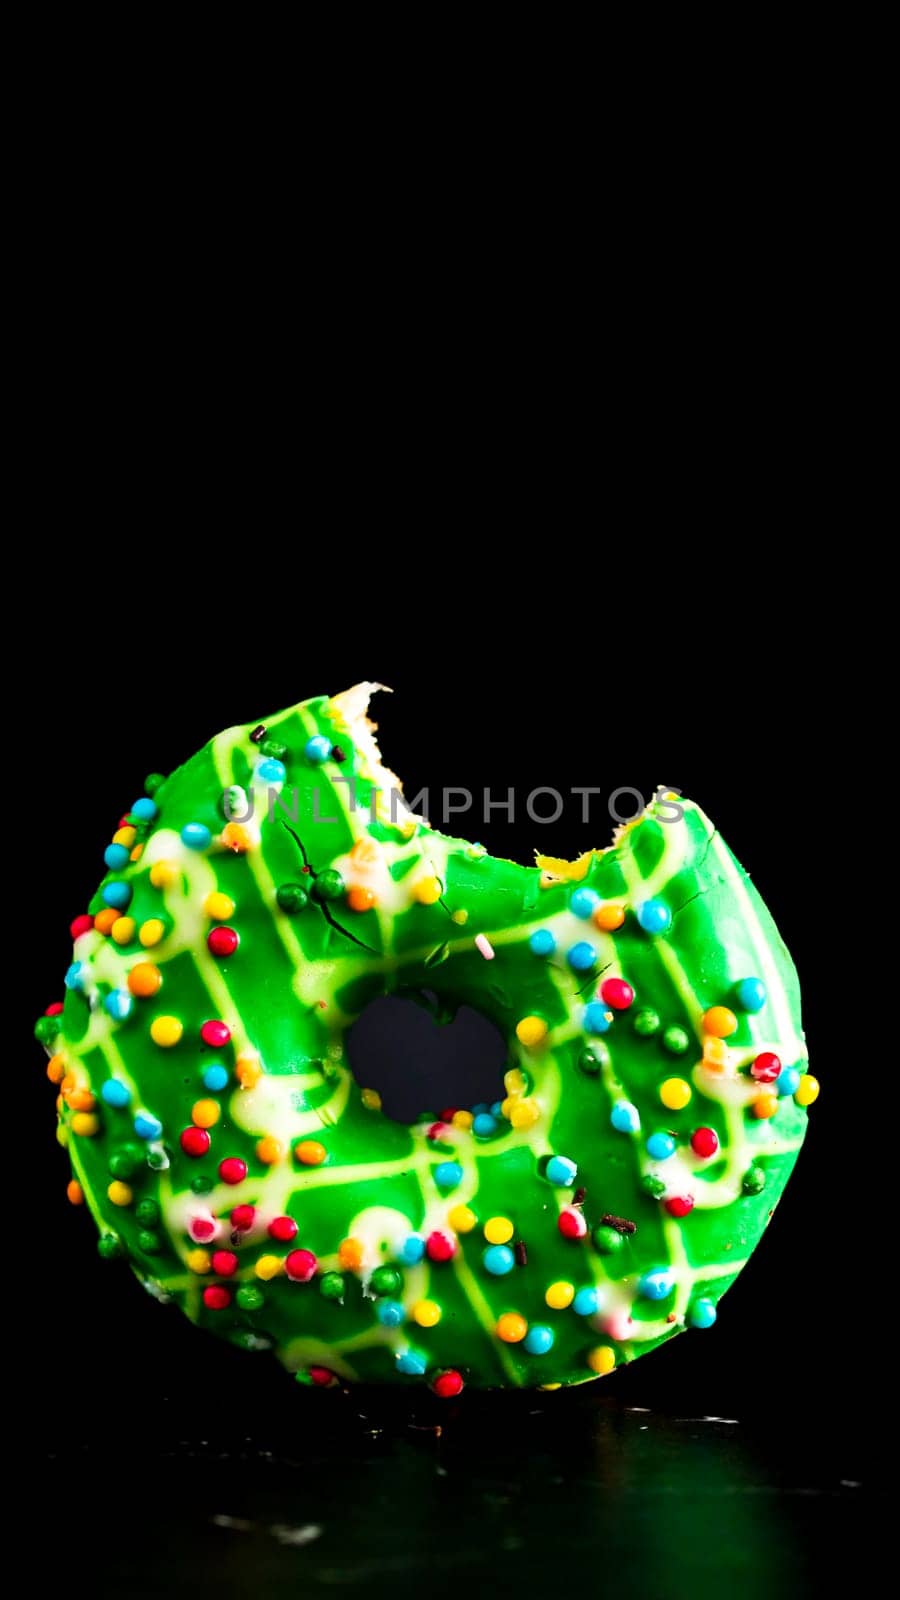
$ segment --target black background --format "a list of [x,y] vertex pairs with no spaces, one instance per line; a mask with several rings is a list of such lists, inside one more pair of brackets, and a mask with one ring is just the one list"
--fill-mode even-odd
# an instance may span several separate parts
[[510,585],[493,586],[477,557],[441,538],[425,563],[416,533],[356,530],[360,548],[265,527],[218,546],[207,536],[123,532],[93,574],[66,560],[53,576],[57,603],[78,614],[69,585],[89,577],[88,608],[70,629],[49,628],[60,678],[23,686],[16,721],[40,731],[42,781],[28,785],[31,836],[39,842],[41,884],[25,987],[25,1024],[58,997],[69,956],[68,921],[86,905],[110,831],[151,770],[170,771],[218,729],[369,677],[393,687],[373,704],[383,755],[413,796],[422,786],[517,789],[521,818],[458,823],[495,853],[530,861],[533,849],[569,856],[608,841],[611,825],[597,796],[588,828],[574,800],[553,827],[530,824],[520,798],[536,787],[675,785],[706,808],[768,902],[801,973],[812,1067],[824,1086],[797,1169],[758,1253],[723,1303],[714,1331],[683,1336],[610,1380],[551,1395],[470,1395],[450,1404],[388,1393],[314,1394],[296,1387],[271,1361],[221,1347],[151,1300],[121,1267],[97,1259],[91,1220],[65,1203],[66,1159],[54,1142],[53,1098],[39,1045],[27,1043],[27,1147],[42,1247],[29,1273],[26,1363],[33,1371],[35,1429],[47,1492],[88,1507],[98,1593],[122,1584],[144,1594],[209,1580],[225,1595],[293,1589],[455,1592],[461,1580],[525,1594],[552,1585],[598,1587],[601,1563],[617,1588],[668,1594],[713,1578],[750,1593],[795,1593],[840,1562],[862,1538],[877,1476],[866,1426],[874,1402],[856,1375],[867,1323],[869,1223],[855,1201],[848,1145],[847,1029],[835,1027],[847,971],[839,940],[860,910],[834,864],[847,830],[841,774],[867,771],[851,720],[834,711],[848,693],[846,662],[834,654],[829,602],[789,585],[775,553],[730,546],[728,560],[679,561],[676,534],[651,554],[638,536],[609,548],[551,532],[531,540],[538,562],[508,534]]

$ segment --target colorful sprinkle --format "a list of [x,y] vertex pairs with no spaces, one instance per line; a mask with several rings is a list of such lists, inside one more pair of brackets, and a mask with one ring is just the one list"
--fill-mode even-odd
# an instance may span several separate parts
[[761,1011],[766,1003],[767,997],[767,991],[765,983],[757,977],[748,977],[738,983],[735,990],[736,1002],[743,1010],[751,1014],[755,1014]]
[[322,735],[314,735],[304,745],[304,753],[308,761],[319,766],[330,758],[333,748],[332,742],[326,737]]
[[515,1263],[514,1252],[506,1245],[497,1244],[489,1246],[484,1250],[482,1260],[486,1271],[493,1276],[499,1277],[504,1276],[513,1270]]
[[620,1100],[614,1104],[610,1118],[611,1124],[616,1131],[624,1133],[636,1133],[640,1131],[640,1116],[637,1108],[631,1102]]
[[667,931],[671,925],[672,919],[672,913],[665,903],[657,899],[650,899],[637,907],[637,919],[640,927],[646,932],[653,935],[661,934]]
[[500,1316],[496,1325],[496,1332],[499,1339],[506,1343],[518,1343],[524,1340],[528,1331],[528,1325],[526,1319],[518,1313],[508,1312]]
[[181,830],[180,837],[183,844],[192,851],[202,851],[208,849],[212,841],[212,835],[210,830],[205,824],[194,822],[184,824]]
[[685,1079],[675,1077],[666,1079],[660,1087],[659,1092],[660,1101],[667,1109],[680,1110],[687,1106],[692,1097],[692,1089]]
[[638,1282],[638,1293],[644,1298],[655,1301],[660,1301],[668,1297],[674,1287],[674,1276],[668,1268],[659,1268],[643,1273]]
[[581,919],[588,919],[597,911],[601,904],[599,895],[593,890],[585,887],[574,890],[569,899],[569,909],[577,917]]
[[548,1162],[546,1168],[546,1177],[552,1184],[560,1186],[568,1186],[574,1183],[577,1173],[577,1164],[566,1156],[554,1155]]
[[540,957],[547,957],[554,953],[556,946],[555,937],[549,929],[539,929],[533,932],[529,939],[529,947],[532,953]]
[[595,1000],[590,1002],[584,1009],[582,1020],[584,1029],[588,1033],[598,1035],[606,1033],[612,1024],[614,1014],[604,1002]]
[[559,1280],[549,1285],[545,1293],[546,1304],[552,1309],[560,1310],[568,1308],[573,1302],[575,1295],[575,1288],[572,1283],[564,1280]]
[[820,1091],[820,1085],[818,1081],[813,1075],[806,1073],[801,1075],[799,1083],[794,1095],[795,1102],[802,1107],[810,1106],[818,1098]]
[[154,1018],[150,1027],[150,1036],[154,1043],[161,1048],[173,1048],[181,1039],[184,1031],[182,1022],[176,1017],[169,1015],[165,1015]]
[[620,977],[612,977],[603,982],[600,989],[600,997],[605,1004],[615,1010],[626,1010],[632,1005],[635,997],[633,987]]
[[474,943],[476,948],[485,960],[494,960],[495,952],[486,935],[481,933],[476,936]]
[[717,1319],[717,1312],[715,1304],[711,1299],[705,1297],[693,1302],[688,1311],[687,1320],[692,1328],[704,1329],[711,1327]]

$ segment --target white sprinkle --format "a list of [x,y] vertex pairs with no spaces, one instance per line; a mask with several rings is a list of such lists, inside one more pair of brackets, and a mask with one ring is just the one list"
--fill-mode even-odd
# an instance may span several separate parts
[[486,935],[482,934],[478,934],[475,939],[475,946],[483,957],[487,960],[494,959],[495,952]]

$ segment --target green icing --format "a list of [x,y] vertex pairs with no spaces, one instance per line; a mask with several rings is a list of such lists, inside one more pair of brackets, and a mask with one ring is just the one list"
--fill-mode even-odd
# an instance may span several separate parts
[[[266,720],[267,740],[285,748],[286,786],[270,820],[250,726],[227,730],[153,790],[158,816],[136,826],[141,858],[106,879],[127,881],[136,928],[160,918],[165,936],[149,950],[91,930],[75,943],[83,988],[68,990],[60,1034],[48,1045],[67,1070],[60,1128],[108,1257],[123,1250],[140,1278],[204,1326],[249,1349],[270,1348],[299,1376],[323,1367],[343,1380],[423,1382],[452,1367],[474,1386],[574,1383],[594,1376],[589,1354],[605,1347],[620,1364],[684,1328],[698,1299],[716,1302],[754,1249],[791,1170],[805,1130],[806,1110],[787,1094],[763,1121],[749,1107],[759,1093],[748,1064],[763,1049],[804,1070],[797,975],[755,888],[699,809],[686,801],[681,821],[669,821],[672,805],[654,805],[576,880],[495,859],[410,817],[387,799],[362,720],[364,693],[333,699],[317,699]],[[426,987],[446,1015],[465,1002],[493,1019],[509,1041],[508,1098],[491,1137],[454,1124],[428,1139],[434,1108],[411,1128],[387,1120],[352,1080],[342,1045],[347,1027],[373,997]],[[635,989],[635,1005],[615,1014],[603,1038],[585,1035],[583,1009],[605,979],[621,976]],[[141,962],[158,967],[162,986],[115,1022],[102,1004]],[[313,885],[325,870],[340,872],[346,892],[289,914],[275,900],[280,884]],[[509,1217],[520,1262],[501,1278],[485,1270],[485,1222]],[[226,959],[209,952],[209,893],[229,895],[240,948]],[[703,1066],[704,1014],[712,1005],[732,1007],[738,1020],[723,1061]],[[540,1356],[497,1336],[497,1321],[509,1311],[553,1331],[553,1349]],[[580,888],[627,908],[623,926],[609,933],[569,909]],[[192,1158],[179,1143],[198,1100],[218,1102],[208,1153]],[[589,1318],[545,1303],[549,1285],[598,1288],[603,1309]],[[379,1268],[397,1266],[404,1321],[392,1327],[377,1319]],[[223,790],[256,788],[256,811],[235,840],[224,826]],[[457,1245],[451,1260],[404,1261],[405,1240],[439,1232]],[[767,1003],[752,1016],[735,1003],[736,983],[752,975],[766,982]],[[674,914],[666,934],[644,933],[635,909],[653,897]],[[315,1253],[317,1274],[305,1284],[287,1277],[283,1262],[296,1248]],[[660,1102],[660,1084],[675,1076],[691,1084],[691,1103],[673,1111]],[[716,1130],[720,1150],[708,1161],[692,1155],[689,1137],[699,1125]],[[304,748],[316,733],[341,746],[344,761],[310,762]],[[577,1163],[574,1185],[560,1188],[543,1175],[553,1153]],[[673,1287],[660,1301],[639,1292],[643,1274],[668,1268]],[[593,972],[571,972],[565,952],[585,940],[597,949]],[[177,1017],[184,1031],[171,1049],[153,1043],[151,1023]],[[610,1116],[622,1100],[637,1108],[640,1132],[616,1132]],[[218,1050],[200,1040],[204,1020],[225,1020],[232,1039]],[[645,1139],[663,1130],[676,1138],[675,1156],[652,1161]],[[536,1046],[519,1043],[516,1023],[539,1016],[549,1031]],[[200,821],[213,835],[208,850],[187,849],[180,829]],[[233,1156],[247,1163],[247,1177],[233,1186],[221,1181],[218,1163]],[[325,1147],[325,1163],[302,1166],[292,1152],[303,1139]],[[235,1273],[205,1271],[204,1249],[237,1257]],[[463,1169],[455,1189],[439,1188],[434,1169],[451,1159]],[[585,1237],[565,1238],[558,1222],[562,1210],[584,1216]],[[131,1091],[126,1107],[107,1104],[100,1089],[111,1078]],[[552,932],[556,951],[541,958],[528,945],[536,928]],[[285,1215],[298,1224],[293,1241],[270,1238],[268,1224]],[[255,1207],[253,1226],[233,1235],[230,1214],[236,1205]],[[224,1090],[206,1089],[202,1074],[216,1061],[229,1071]],[[136,1112],[159,1119],[160,1138],[135,1137]],[[695,1204],[686,1217],[670,1216],[665,1201],[689,1193]],[[354,911],[346,894],[370,888],[375,908]],[[278,1140],[283,1159],[265,1163],[259,1140]],[[424,1378],[397,1366],[412,1351],[425,1363]],[[449,1220],[462,1205],[478,1220],[469,1232]],[[416,898],[422,879],[438,878],[440,898]],[[207,1305],[203,1290],[227,1289],[227,1306]],[[611,1240],[607,1215],[636,1224]],[[72,1088],[96,1094],[96,1110],[85,1112]],[[489,939],[493,960],[475,947],[478,934]]]

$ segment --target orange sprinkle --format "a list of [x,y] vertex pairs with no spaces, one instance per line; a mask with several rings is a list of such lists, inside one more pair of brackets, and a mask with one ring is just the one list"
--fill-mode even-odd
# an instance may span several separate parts
[[221,835],[222,843],[236,853],[246,853],[252,849],[253,845],[252,837],[245,826],[236,822],[228,822],[223,830]]
[[63,1095],[66,1095],[78,1086],[78,1081],[76,1075],[69,1070],[59,1081],[60,1088]]
[[217,1101],[209,1098],[203,1098],[194,1103],[191,1112],[191,1120],[196,1127],[206,1129],[213,1127],[219,1121],[221,1114],[221,1109]]
[[269,1135],[258,1140],[256,1147],[256,1153],[259,1160],[264,1164],[270,1166],[275,1165],[283,1159],[284,1153],[284,1148],[281,1142],[273,1136]]
[[250,1057],[237,1058],[235,1070],[238,1081],[244,1089],[254,1088],[262,1075],[262,1069],[258,1060]]
[[120,915],[117,909],[110,907],[106,907],[94,916],[94,926],[101,934],[108,935]]
[[303,1140],[295,1146],[294,1153],[297,1160],[303,1165],[316,1166],[321,1165],[327,1158],[327,1150],[320,1142],[313,1140]]
[[65,1064],[65,1057],[61,1054],[56,1054],[48,1061],[46,1070],[47,1076],[51,1083],[60,1084],[65,1074],[66,1069]]
[[527,1320],[522,1315],[512,1312],[507,1312],[500,1316],[496,1326],[497,1335],[504,1343],[520,1343],[525,1337],[528,1330]]
[[358,1271],[362,1264],[364,1252],[362,1242],[354,1238],[347,1238],[340,1243],[338,1255],[341,1265],[350,1270]]
[[625,911],[624,906],[613,904],[599,906],[593,914],[593,921],[598,928],[604,931],[613,932],[623,925],[625,918]]
[[350,909],[356,912],[365,912],[373,908],[377,902],[373,891],[363,886],[356,885],[350,888],[347,894],[347,902]]
[[140,997],[150,997],[156,994],[162,985],[162,975],[158,967],[149,962],[140,962],[134,966],[128,974],[127,985],[130,992],[134,995]]
[[751,1105],[752,1114],[758,1119],[763,1120],[772,1117],[777,1111],[780,1097],[772,1091],[764,1091],[757,1096]]
[[144,843],[139,843],[131,850],[130,859],[133,862],[139,861],[144,851]]
[[735,1015],[728,1007],[717,1005],[707,1010],[703,1018],[703,1026],[706,1032],[718,1038],[725,1038],[733,1034],[737,1029],[738,1023]]
[[722,1071],[728,1063],[729,1055],[728,1047],[723,1039],[708,1034],[704,1039],[703,1048],[703,1055],[704,1065],[711,1071]]
[[66,1191],[68,1200],[72,1205],[80,1205],[84,1203],[84,1193],[81,1184],[73,1178],[67,1185]]
[[66,1095],[66,1103],[71,1110],[87,1112],[95,1110],[96,1102],[94,1095],[87,1088],[74,1088]]

